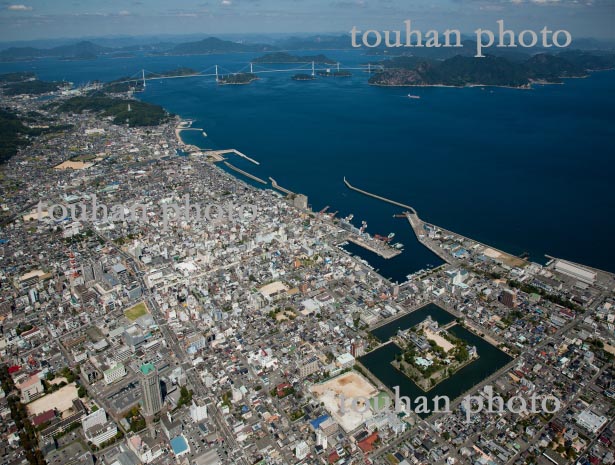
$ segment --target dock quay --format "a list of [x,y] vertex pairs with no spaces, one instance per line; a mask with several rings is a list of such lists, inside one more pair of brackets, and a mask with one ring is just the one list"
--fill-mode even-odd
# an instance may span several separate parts
[[206,132],[201,128],[195,128],[191,126],[194,121],[188,120],[182,121],[176,126],[175,130],[175,134],[177,139],[180,146],[185,147],[195,147],[184,143],[180,136],[181,132],[186,131],[201,131],[203,136],[207,137]]
[[436,246],[432,241],[428,240],[425,235],[424,225],[425,223],[420,219],[415,211],[412,213],[406,212],[405,215],[414,232],[416,237],[419,242],[430,250],[446,263],[453,264],[454,260],[452,256],[447,255],[441,248]]
[[400,250],[392,248],[384,244],[381,245],[376,243],[376,239],[369,242],[357,236],[349,236],[347,239],[348,241],[353,243],[382,257],[382,258],[389,259],[401,254]]
[[235,149],[231,149],[230,152],[234,153],[239,156],[247,160],[256,165],[260,165],[261,164],[257,161],[251,158],[246,155]]
[[429,223],[427,223],[420,219],[416,210],[412,207],[364,190],[352,186],[344,176],[344,183],[350,189],[371,197],[406,209],[405,215],[413,230],[418,241],[430,250],[445,262],[452,265],[457,265],[459,261],[439,246],[439,244],[427,237],[424,226],[427,225],[440,230],[446,235],[483,247],[485,255],[512,267],[524,267],[530,263],[526,260],[464,236]]
[[225,149],[223,150],[207,150],[204,154],[213,158],[217,161],[223,161],[224,159],[223,155],[227,154],[232,153],[241,157],[247,160],[256,165],[260,165],[261,164],[257,161],[234,149]]
[[269,179],[273,188],[284,193],[288,195],[296,195],[295,193],[287,189],[280,186],[276,181],[276,180],[271,177],[269,177]]
[[193,154],[200,153],[201,149],[198,147],[194,145],[186,144],[182,144],[182,149],[190,154]]
[[445,254],[444,250],[434,244],[434,242],[426,237],[424,226],[427,225],[440,230],[442,233],[482,247],[484,248],[484,254],[511,267],[524,267],[530,264],[528,261],[519,257],[497,249],[493,247],[462,235],[423,221],[419,218],[417,214],[405,213],[408,220],[416,235],[418,240],[445,261],[452,264],[456,261],[452,256]]
[[251,179],[255,181],[266,185],[268,183],[267,182],[257,177],[238,168],[234,166],[226,161],[224,161],[224,164],[229,168]]
[[350,189],[358,192],[370,197],[372,197],[385,202],[404,208],[415,214],[417,214],[413,207],[404,204],[372,193],[366,191],[355,187],[350,184],[344,176],[343,180],[346,186]]

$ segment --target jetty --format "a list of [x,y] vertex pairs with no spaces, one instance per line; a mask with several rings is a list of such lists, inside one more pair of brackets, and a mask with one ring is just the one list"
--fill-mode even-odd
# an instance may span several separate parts
[[238,168],[224,160],[224,164],[229,168],[253,180],[262,184],[267,184],[267,182],[253,175]]
[[176,126],[175,130],[175,134],[177,139],[180,146],[186,147],[190,147],[189,145],[184,143],[181,137],[181,132],[186,131],[201,131],[203,136],[206,137],[208,136],[204,130],[205,129],[192,127],[193,120],[185,120],[187,121],[182,121]]
[[400,250],[390,247],[382,243],[378,243],[377,239],[372,239],[371,241],[367,241],[358,236],[348,236],[346,240],[355,244],[380,256],[385,259],[389,259],[394,257],[402,253]]
[[401,207],[406,209],[416,215],[416,212],[413,207],[404,204],[372,193],[355,187],[350,184],[344,176],[343,180],[346,186],[350,189],[363,194],[370,197]]
[[243,158],[256,165],[260,165],[261,164],[257,161],[251,158],[239,151],[235,149],[227,149],[225,150],[221,150],[216,152],[221,155],[232,153]]
[[247,160],[256,165],[260,165],[259,162],[249,157],[235,149],[226,149],[222,150],[207,150],[204,154],[213,158],[217,161],[222,161],[225,159],[223,155],[231,153],[239,156]]
[[276,181],[276,180],[271,177],[269,177],[269,179],[273,188],[288,195],[296,195],[295,193],[287,189],[280,186]]

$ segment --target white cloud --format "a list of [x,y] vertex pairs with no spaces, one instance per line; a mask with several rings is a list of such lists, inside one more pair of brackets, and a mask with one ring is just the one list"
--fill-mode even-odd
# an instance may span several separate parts
[[224,6],[228,6],[232,4],[232,0],[222,0],[221,3]]
[[22,4],[13,4],[15,5],[11,5],[7,6],[7,9],[13,11],[32,11],[33,8],[31,6],[27,6]]
[[123,10],[119,11],[118,15],[121,16],[129,16],[132,14],[128,11],[126,10]]

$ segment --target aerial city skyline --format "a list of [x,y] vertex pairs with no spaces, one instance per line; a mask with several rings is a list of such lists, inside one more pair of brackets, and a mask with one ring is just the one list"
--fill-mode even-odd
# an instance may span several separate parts
[[615,457],[615,193],[613,189],[615,122],[615,50],[612,1],[596,0],[362,0],[56,1],[25,0],[0,3],[0,459],[1,465],[614,465]]

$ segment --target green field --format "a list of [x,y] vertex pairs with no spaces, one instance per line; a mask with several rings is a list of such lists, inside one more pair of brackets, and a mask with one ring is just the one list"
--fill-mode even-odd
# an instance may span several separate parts
[[149,313],[147,308],[144,302],[142,302],[130,308],[124,312],[125,315],[129,320],[134,321],[140,317]]

